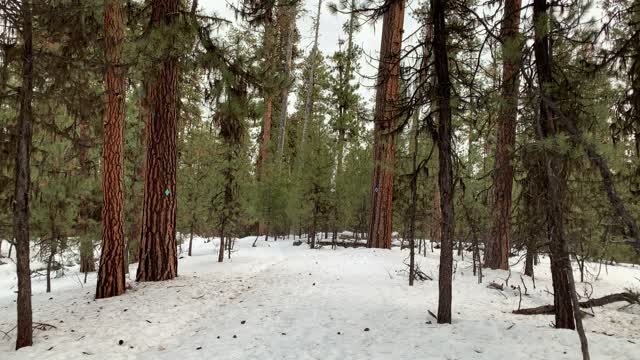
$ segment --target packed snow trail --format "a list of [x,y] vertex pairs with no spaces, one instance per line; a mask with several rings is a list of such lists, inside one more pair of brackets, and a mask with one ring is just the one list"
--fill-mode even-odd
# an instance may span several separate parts
[[[3,338],[0,344],[0,358],[7,359],[402,359],[580,359],[578,337],[574,331],[551,329],[552,316],[517,316],[510,313],[519,303],[519,291],[508,288],[503,292],[486,288],[488,281],[504,282],[508,274],[501,271],[488,271],[484,284],[478,284],[467,263],[458,258],[453,297],[454,324],[438,326],[426,310],[437,311],[437,281],[418,282],[413,288],[408,286],[403,264],[408,252],[366,249],[311,250],[305,245],[294,247],[291,241],[258,241],[256,249],[251,247],[254,237],[237,241],[237,251],[223,264],[217,263],[217,242],[195,239],[194,256],[180,258],[178,278],[172,281],[137,284],[123,296],[97,301],[93,299],[95,275],[83,289],[71,270],[65,277],[53,281],[53,293],[43,294],[41,278],[34,280],[34,321],[57,326],[49,331],[35,330],[35,345],[16,352],[12,350],[14,339]],[[586,321],[593,359],[636,359],[640,349],[640,313],[632,309],[619,310],[623,303],[595,309],[596,317]],[[609,267],[609,275],[595,283],[596,296],[634,286],[639,268]],[[545,290],[552,289],[544,261],[538,268],[537,289],[527,283],[529,296],[522,296],[523,307],[549,303],[553,299]],[[0,330],[7,331],[15,324],[15,294],[3,290],[0,294]],[[418,257],[422,270],[434,277],[437,273],[438,253],[429,253],[426,258]],[[0,267],[1,284],[9,284],[7,264]],[[522,285],[515,266],[509,284]]]

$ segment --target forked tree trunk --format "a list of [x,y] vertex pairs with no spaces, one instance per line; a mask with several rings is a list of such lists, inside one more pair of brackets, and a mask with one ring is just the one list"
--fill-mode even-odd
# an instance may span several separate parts
[[123,14],[120,0],[105,0],[104,22],[105,34],[105,55],[107,62],[105,78],[106,90],[106,105],[104,123],[104,136],[102,154],[103,197],[103,228],[102,249],[96,291],[96,299],[105,298],[119,295],[125,292],[125,243],[123,183],[124,179],[124,128],[126,85],[125,71],[122,65],[122,46],[124,39]]
[[513,167],[511,163],[511,155],[515,142],[519,86],[519,77],[521,61],[521,48],[523,43],[519,36],[519,31],[521,0],[506,0],[502,23],[501,36],[503,40],[502,52],[503,56],[503,72],[502,95],[503,100],[498,118],[498,128],[494,170],[494,196],[493,219],[491,234],[487,242],[487,248],[485,254],[485,266],[495,269],[498,268],[506,270],[509,268],[510,239],[510,224],[512,197]]
[[369,230],[368,247],[390,249],[392,242],[392,202],[395,158],[396,122],[399,113],[398,108],[398,89],[405,6],[405,0],[391,0],[385,14],[384,13],[379,65],[377,79],[376,102],[374,117],[374,163],[371,189],[371,204]]
[[32,13],[31,1],[23,0],[21,5],[23,46],[22,81],[20,93],[20,108],[18,128],[18,140],[15,165],[15,186],[13,214],[13,224],[16,247],[16,269],[18,281],[17,310],[17,326],[16,349],[32,345],[32,314],[31,295],[30,248],[29,223],[30,219],[29,201],[31,177],[30,172],[30,161],[32,134],[32,112],[33,78]]
[[[178,96],[178,60],[175,54],[165,53],[158,60],[158,64],[148,69],[145,80],[146,101],[149,109],[147,125],[146,157],[142,228],[139,256],[139,265],[136,280],[141,281],[158,281],[172,279],[177,275],[176,232],[176,195]],[[163,28],[175,24],[180,14],[180,0],[157,0],[152,3],[150,31],[159,31]]]
[[434,28],[434,40],[433,47],[437,85],[436,89],[437,97],[438,118],[437,139],[439,161],[438,184],[440,192],[441,226],[441,248],[439,272],[439,282],[438,323],[451,323],[452,279],[454,222],[453,199],[452,139],[451,108],[451,86],[449,73],[447,44],[448,36],[445,20],[446,0],[432,0],[432,8]]

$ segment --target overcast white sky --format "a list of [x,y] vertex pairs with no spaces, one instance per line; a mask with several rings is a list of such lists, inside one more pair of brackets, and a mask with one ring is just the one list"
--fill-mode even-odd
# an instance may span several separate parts
[[[338,50],[338,40],[346,38],[341,27],[347,20],[349,16],[338,14],[333,15],[329,11],[327,5],[336,0],[323,0],[320,28],[319,49],[327,56]],[[367,76],[372,76],[376,73],[377,65],[376,61],[380,43],[380,35],[382,27],[382,20],[373,25],[364,25],[356,37],[356,44],[362,47],[364,54],[361,60],[361,73]],[[298,16],[297,25],[301,35],[300,47],[307,52],[311,49],[313,38],[313,18],[317,9],[317,0],[302,0],[305,11]],[[234,22],[234,15],[228,4],[237,2],[239,0],[200,0],[200,7],[207,13],[214,13]],[[417,1],[409,1],[405,15],[405,34],[411,34],[417,27],[417,22],[410,16]],[[361,79],[362,91],[365,100],[370,100],[374,92],[365,90],[365,86],[372,86],[375,81]]]

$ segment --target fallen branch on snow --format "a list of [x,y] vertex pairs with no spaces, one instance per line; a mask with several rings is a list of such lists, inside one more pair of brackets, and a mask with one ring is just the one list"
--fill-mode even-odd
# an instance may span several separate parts
[[[579,303],[581,308],[590,308],[596,306],[603,306],[611,303],[624,301],[630,303],[640,304],[640,295],[632,292],[624,292],[607,295],[599,298],[592,299]],[[556,311],[553,305],[544,305],[539,307],[514,310],[512,313],[522,315],[531,315],[552,314]]]

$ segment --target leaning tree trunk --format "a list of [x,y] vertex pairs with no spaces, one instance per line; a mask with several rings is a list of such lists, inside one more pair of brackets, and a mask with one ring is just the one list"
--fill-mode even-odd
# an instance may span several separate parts
[[[549,238],[551,269],[554,292],[555,328],[566,328],[573,329],[577,327],[584,360],[590,360],[587,340],[579,311],[579,307],[568,249],[563,227],[563,204],[562,200],[566,179],[566,161],[559,155],[545,151],[543,161],[545,170],[543,187],[546,191],[546,219]],[[545,99],[549,98],[553,101],[553,96],[546,87],[553,82],[553,77],[551,65],[551,51],[547,10],[549,6],[545,0],[534,0],[533,9],[534,30],[535,34],[534,47],[539,89],[541,95],[540,104],[540,113],[537,126],[538,136],[542,139],[554,138],[558,133],[556,112]]]
[[104,135],[102,155],[103,195],[103,221],[102,252],[100,262],[96,292],[96,299],[105,298],[120,295],[125,292],[125,256],[124,199],[123,191],[124,183],[124,121],[125,113],[126,81],[124,68],[121,64],[122,60],[122,46],[124,39],[124,32],[122,8],[120,0],[106,0],[104,15],[105,41],[105,55],[107,62],[105,78],[106,90],[106,105],[104,121]]
[[398,116],[398,88],[405,5],[405,0],[391,0],[385,14],[384,14],[377,83],[376,102],[374,117],[374,165],[372,177],[371,203],[368,247],[390,249],[392,240],[392,203],[395,156],[396,120]]
[[448,36],[445,22],[446,0],[432,0],[432,8],[434,28],[434,40],[433,47],[437,85],[436,89],[437,97],[438,117],[437,140],[439,161],[438,184],[440,192],[441,226],[441,248],[439,274],[439,282],[438,323],[451,323],[452,279],[454,222],[453,195],[452,143],[451,104],[451,86],[449,74],[447,40]]
[[[571,298],[571,288],[566,269],[571,267],[562,221],[563,212],[561,199],[563,187],[562,176],[564,161],[558,155],[545,152],[542,162],[542,167],[545,173],[542,177],[542,186],[546,191],[546,211],[545,217],[549,242],[551,269],[554,292],[555,324],[556,328],[575,328]],[[541,94],[548,95],[546,88],[553,80],[551,66],[551,56],[548,33],[547,6],[546,0],[534,0],[534,19],[536,36],[534,44],[534,50]],[[556,135],[557,131],[553,111],[541,100],[538,134],[541,139],[550,138]]]
[[485,266],[495,269],[498,268],[506,270],[509,268],[510,236],[510,224],[512,197],[513,169],[510,154],[515,144],[519,86],[519,78],[522,42],[519,36],[519,31],[521,0],[506,0],[504,10],[501,36],[503,40],[502,50],[503,56],[503,72],[502,95],[503,102],[498,118],[498,128],[494,170],[494,196],[493,219],[491,234],[487,242],[487,247],[485,253]]
[[29,202],[31,176],[30,175],[30,161],[32,130],[33,63],[32,26],[32,9],[30,0],[23,0],[21,8],[23,24],[22,34],[23,40],[22,86],[20,92],[20,108],[18,130],[18,140],[15,167],[15,189],[13,215],[14,236],[16,245],[16,256],[17,264],[16,269],[18,281],[17,310],[17,328],[16,349],[32,345],[32,315],[31,296],[30,249],[29,222],[30,219]]
[[[171,49],[165,49],[164,53],[153,66],[148,69],[145,78],[146,101],[148,106],[147,125],[145,180],[143,208],[142,231],[139,252],[139,264],[136,281],[158,281],[171,279],[177,276],[176,229],[176,202],[177,140],[178,106],[178,57],[171,53]],[[180,14],[180,0],[157,0],[152,3],[150,31],[160,31],[175,24]]]

